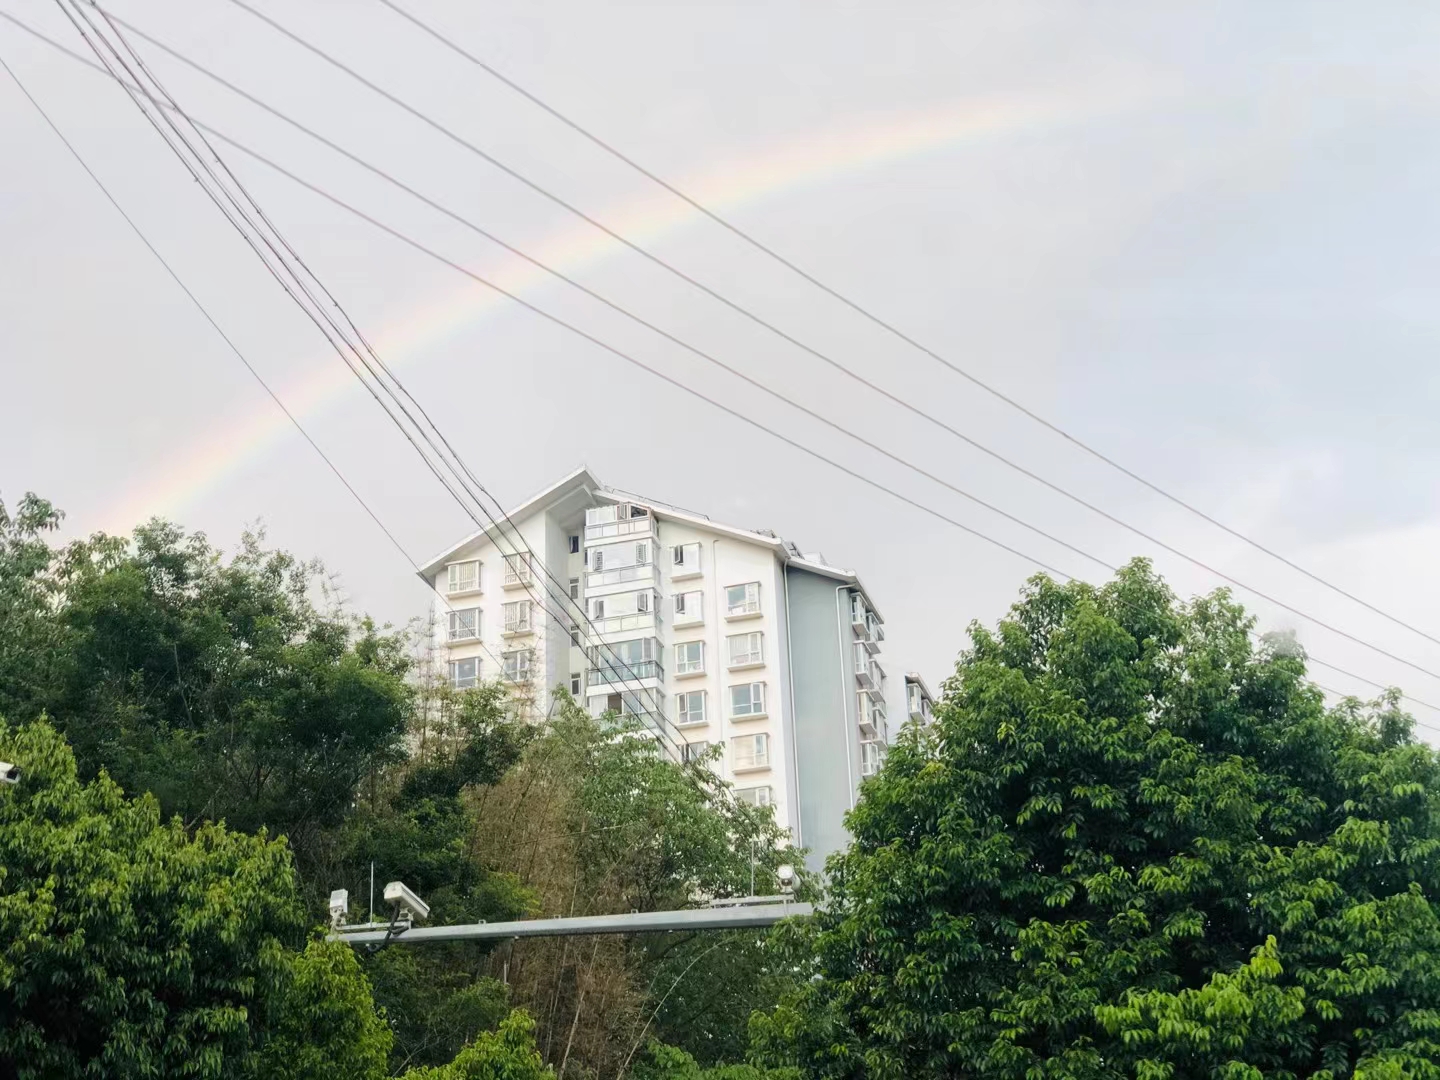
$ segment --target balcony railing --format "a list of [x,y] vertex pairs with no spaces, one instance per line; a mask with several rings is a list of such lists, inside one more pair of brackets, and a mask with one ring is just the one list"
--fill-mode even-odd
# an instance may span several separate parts
[[866,610],[863,600],[858,594],[851,594],[851,622],[857,637],[865,637],[868,633],[868,625],[867,618],[869,614]]
[[652,629],[658,626],[656,612],[637,612],[592,620],[595,632],[605,634],[635,630]]
[[659,679],[663,678],[663,668],[658,661],[651,660],[625,665],[608,665],[589,669],[587,679],[587,686],[606,686],[624,683],[640,679],[652,678]]
[[597,541],[635,535],[642,535],[654,532],[653,518],[648,516],[600,524],[589,525],[585,526],[585,539],[587,544]]
[[587,590],[597,587],[635,581],[653,581],[655,577],[653,564],[645,564],[608,570],[587,572],[585,586]]
[[863,778],[875,775],[880,769],[883,764],[885,755],[885,744],[877,741],[866,741],[861,743],[861,774]]
[[859,685],[865,688],[871,688],[875,686],[873,675],[874,663],[870,659],[868,651],[862,644],[857,643],[854,649],[853,670]]

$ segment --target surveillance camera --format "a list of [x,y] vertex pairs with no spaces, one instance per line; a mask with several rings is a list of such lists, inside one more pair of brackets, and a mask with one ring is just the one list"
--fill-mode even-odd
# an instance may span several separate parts
[[782,864],[776,869],[776,874],[780,888],[784,892],[792,892],[796,883],[796,872],[794,867],[789,864]]
[[429,906],[400,881],[392,881],[385,886],[383,896],[385,901],[398,909],[398,913],[403,917],[407,915],[415,920],[423,921],[429,914]]
[[19,783],[21,774],[20,768],[15,764],[8,762],[0,761],[0,781],[8,785],[15,785]]
[[332,925],[337,928],[343,925],[348,912],[348,890],[338,889],[330,893],[329,908]]

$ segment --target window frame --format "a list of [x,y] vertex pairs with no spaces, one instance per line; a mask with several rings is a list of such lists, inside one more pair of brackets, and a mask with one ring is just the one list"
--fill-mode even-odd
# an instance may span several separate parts
[[[471,560],[461,560],[447,564],[447,570],[445,595],[460,595],[466,593],[481,591],[481,579],[482,565],[481,560],[475,559]],[[463,588],[455,586],[456,569],[472,565],[475,569],[473,586]]]
[[[705,643],[702,639],[693,641],[677,642],[673,645],[674,668],[673,672],[676,677],[702,675],[706,673],[705,652]],[[693,646],[698,649],[698,660],[694,662],[696,666],[687,666],[691,661],[681,659],[681,650],[688,649]]]
[[[534,632],[533,604],[529,599],[504,602],[502,606],[502,622],[503,632],[507,634],[520,634]],[[523,626],[520,620],[516,619],[516,625],[512,626],[509,616],[512,611],[524,613]]]
[[[743,633],[726,636],[727,648],[727,669],[734,670],[763,666],[765,662],[764,631],[748,631]],[[754,640],[754,651],[748,649],[742,655],[745,659],[736,659],[735,642],[745,638],[748,646]]]
[[[452,689],[460,690],[473,688],[479,685],[483,678],[481,658],[477,656],[457,659],[449,661],[448,682]],[[461,664],[474,664],[474,674],[467,683],[463,685],[459,682],[457,670]]]
[[[771,736],[769,732],[756,732],[730,737],[732,770],[737,773],[765,770],[772,767]],[[742,763],[741,746],[749,745],[748,763]]]
[[[482,609],[478,606],[468,608],[452,609],[448,612],[446,642],[451,643],[476,640],[480,640],[483,632],[483,616]],[[457,618],[471,613],[474,613],[474,633],[465,635],[456,634]]]
[[[763,614],[760,596],[761,582],[754,581],[725,586],[726,619],[752,618]],[[732,591],[737,590],[744,590],[740,605],[731,602]]]
[[[765,718],[768,714],[768,692],[765,681],[754,681],[732,684],[729,688],[729,719],[736,721],[746,721]],[[758,711],[736,712],[735,692],[742,689],[746,691],[752,711],[756,704],[756,687],[758,687]]]
[[[706,694],[704,690],[676,692],[676,727],[690,727],[708,724]],[[698,697],[699,703],[699,719],[691,718],[694,712],[690,707],[691,702]]]

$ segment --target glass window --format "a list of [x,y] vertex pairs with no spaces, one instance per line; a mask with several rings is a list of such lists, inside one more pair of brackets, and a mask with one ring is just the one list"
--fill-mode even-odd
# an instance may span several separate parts
[[571,554],[580,553],[580,537],[578,534],[569,536],[569,550]]
[[456,689],[474,688],[480,682],[480,658],[469,658],[450,662],[449,667],[449,682]]
[[571,577],[569,581],[569,595],[572,600],[578,600],[580,596],[580,577]]
[[697,623],[703,621],[703,604],[704,594],[700,591],[691,591],[673,595],[674,616],[676,623]]
[[479,586],[479,579],[480,563],[475,560],[465,562],[453,563],[448,566],[447,592],[451,594],[477,590]]
[[737,719],[765,716],[765,684],[760,682],[736,685],[730,688],[731,716]]
[[704,758],[712,743],[705,741],[698,741],[682,744],[681,763],[688,763],[700,761]]
[[528,555],[518,554],[505,557],[504,585],[528,585],[533,583],[533,570]]
[[682,674],[704,672],[704,643],[700,641],[675,644],[675,668],[676,674]]
[[701,546],[698,542],[671,546],[671,552],[672,572],[679,574],[695,573],[700,571],[700,558]]
[[531,630],[531,602],[527,600],[507,603],[502,606],[505,632],[511,633],[525,632]]
[[752,787],[735,788],[733,793],[737,801],[750,806],[759,807],[770,806],[773,802],[773,789],[769,786],[756,786]]
[[729,666],[735,667],[763,662],[763,633],[759,632],[728,636]]
[[733,767],[738,770],[766,767],[770,764],[769,749],[769,735],[764,733],[732,737]]
[[760,613],[760,584],[755,582],[726,587],[727,614],[732,617]]
[[481,620],[481,609],[477,608],[452,610],[448,615],[448,623],[447,640],[452,641],[471,640],[476,639],[480,636]]
[[533,655],[533,651],[528,649],[505,652],[502,656],[505,679],[514,682],[525,682],[530,680]]
[[677,725],[694,725],[706,723],[705,710],[705,695],[703,691],[676,694]]
[[582,691],[582,674],[572,672],[570,676],[570,691],[571,695],[578,698]]

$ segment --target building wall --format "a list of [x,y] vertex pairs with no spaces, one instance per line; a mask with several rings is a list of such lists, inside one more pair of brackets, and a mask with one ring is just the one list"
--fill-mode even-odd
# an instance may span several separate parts
[[810,850],[808,861],[813,869],[821,868],[827,855],[846,846],[849,839],[843,823],[844,814],[853,806],[859,782],[859,736],[855,718],[854,682],[850,667],[852,637],[848,624],[848,590],[842,586],[838,603],[835,580],[792,566],[786,572],[789,588],[790,661],[794,696],[794,726],[797,755],[801,842]]
[[[661,523],[661,601],[664,620],[666,711],[673,721],[678,714],[677,693],[706,692],[706,724],[680,728],[679,739],[722,743],[724,750],[719,773],[738,788],[770,787],[777,821],[790,826],[794,792],[790,782],[789,713],[785,675],[782,571],[772,548],[667,519]],[[734,719],[730,714],[730,686],[749,682],[765,682],[766,716],[755,719]],[[752,632],[763,633],[763,665],[732,671],[728,665],[728,636]],[[737,772],[733,739],[765,733],[770,739],[770,765]],[[726,586],[759,582],[761,614],[737,619],[726,618]],[[701,573],[696,577],[674,580],[670,551],[674,545],[701,544]],[[676,644],[704,641],[705,674],[678,676],[675,662]],[[673,596],[694,591],[703,595],[703,622],[697,625],[675,626]]]

